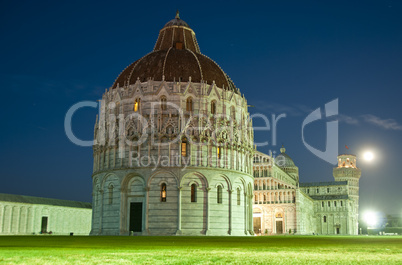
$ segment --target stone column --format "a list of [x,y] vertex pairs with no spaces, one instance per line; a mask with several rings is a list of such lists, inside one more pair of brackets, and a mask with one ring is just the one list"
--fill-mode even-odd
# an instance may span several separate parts
[[173,166],[171,164],[171,143],[169,140],[168,149],[168,163],[169,167]]
[[128,151],[129,149],[128,154],[129,154],[128,161],[128,167],[132,167],[132,156],[133,148],[131,144],[129,145],[128,146]]
[[150,186],[149,188],[148,186],[144,188],[145,192],[145,205],[146,209],[144,218],[145,220],[145,233],[148,234],[149,234],[149,196]]
[[[178,162],[181,167],[182,165],[182,140],[180,140],[179,142],[178,140],[179,148],[179,153]],[[187,145],[186,147],[186,153],[187,151]]]
[[101,167],[100,163],[101,159],[100,147],[98,147],[97,150],[97,155],[96,153],[97,157],[97,171],[100,171]]
[[209,199],[209,193],[211,189],[211,187],[210,189],[209,187],[205,189],[206,195],[205,204],[206,202],[206,229],[205,234],[208,235],[210,234],[210,230],[209,232],[210,227],[209,222],[210,224],[209,210],[210,212]]
[[232,195],[234,190],[228,190],[229,202],[229,227],[228,234],[231,235],[232,229],[232,218],[233,214],[232,199]]
[[[91,236],[94,232],[95,233],[93,229],[93,224],[95,216],[96,207],[98,206],[96,199],[97,198],[96,193],[96,185],[93,184],[92,199],[92,211],[91,216],[92,214],[91,223],[91,227],[90,234]],[[62,213],[59,214],[62,215]],[[61,216],[60,219],[61,221]]]
[[176,235],[180,235],[182,234],[181,227],[181,191],[182,187],[178,187],[178,208],[177,215],[178,213],[177,224],[177,228]]
[[33,209],[32,207],[28,207],[27,212],[27,233],[32,233],[34,232],[33,225],[33,220],[34,222],[33,217],[34,219]]
[[17,216],[16,221],[17,219],[16,228],[16,234],[19,234],[20,233],[20,229],[21,215],[21,207],[18,207],[17,210]]
[[234,150],[232,145],[230,145],[230,167],[228,168],[233,169],[234,169],[234,153],[233,149]]
[[287,216],[288,210],[286,207],[283,212],[284,216],[283,215],[284,229],[284,234],[287,234],[289,231],[288,232],[287,218],[288,220]]
[[125,154],[124,153],[125,149],[124,147],[125,143],[123,141],[119,141],[119,149],[118,151],[120,160],[120,164],[119,166],[120,168],[123,167],[123,162]]
[[94,148],[93,151],[94,149],[93,156],[93,172],[96,172],[96,154]]
[[247,230],[248,222],[248,209],[247,198],[248,196],[245,190],[244,195],[244,232],[246,236],[248,233],[248,228]]
[[104,194],[102,188],[99,192],[100,198],[100,206],[99,213],[100,211],[99,218],[99,234],[98,232],[99,236],[102,232],[102,228],[103,212],[103,204],[104,206],[103,196]]
[[253,216],[252,199],[253,195],[249,195],[249,201],[248,206],[249,204],[248,215],[250,216],[249,221],[249,227],[248,225],[249,233],[252,234],[253,234]]
[[99,152],[99,171],[102,171],[103,169],[103,147],[100,147]]
[[120,235],[128,234],[130,233],[127,228],[127,216],[128,212],[127,205],[127,194],[128,192],[127,187],[121,187],[120,190]]
[[106,168],[108,169],[110,166],[110,147],[108,146],[106,150]]
[[116,153],[118,147],[117,146],[116,144],[113,148],[113,168],[117,167],[116,166],[116,155],[117,151]]

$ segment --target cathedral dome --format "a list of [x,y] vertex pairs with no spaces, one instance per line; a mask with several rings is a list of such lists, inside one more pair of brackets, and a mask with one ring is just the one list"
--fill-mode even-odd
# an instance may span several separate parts
[[206,83],[210,85],[214,83],[221,88],[239,93],[233,82],[225,72],[220,67],[216,62],[201,53],[193,30],[181,19],[177,13],[175,18],[169,22],[161,29],[153,51],[133,63],[123,70],[114,83],[112,88],[131,85],[137,81],[144,82],[150,79],[156,81],[185,82],[189,82]]
[[282,146],[281,150],[280,148],[281,153],[275,159],[275,163],[278,167],[283,168],[296,167],[296,166],[291,158],[285,153],[286,149]]
[[180,19],[178,10],[176,13],[176,17],[168,22],[169,23],[166,23],[164,27],[175,26],[182,26],[190,28],[188,24],[184,21]]

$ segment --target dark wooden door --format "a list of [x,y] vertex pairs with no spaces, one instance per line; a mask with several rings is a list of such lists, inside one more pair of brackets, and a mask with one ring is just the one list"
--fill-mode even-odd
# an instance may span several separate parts
[[130,204],[130,231],[137,232],[142,232],[142,205],[141,201],[140,203],[135,202]]
[[42,233],[46,233],[47,231],[48,221],[48,217],[42,217],[41,227],[41,231]]
[[261,231],[261,218],[259,217],[254,217],[253,220],[254,233],[257,234],[259,234]]
[[278,234],[282,234],[283,232],[283,221],[276,221],[276,233]]

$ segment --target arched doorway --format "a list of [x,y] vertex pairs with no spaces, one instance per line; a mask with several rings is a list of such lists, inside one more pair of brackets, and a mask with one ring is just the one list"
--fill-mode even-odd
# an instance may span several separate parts
[[282,213],[278,213],[275,215],[276,227],[276,234],[283,234],[284,229],[283,228],[283,215]]
[[260,234],[262,230],[261,223],[262,217],[262,213],[261,209],[257,208],[254,208],[253,211],[253,224],[254,234]]

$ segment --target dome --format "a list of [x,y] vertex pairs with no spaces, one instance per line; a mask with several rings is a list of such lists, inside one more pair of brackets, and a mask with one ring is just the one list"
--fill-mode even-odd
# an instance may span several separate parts
[[291,158],[285,153],[286,149],[282,146],[282,147],[280,150],[281,152],[282,153],[275,157],[275,163],[278,167],[283,168],[296,167],[296,166]]
[[184,21],[180,19],[179,15],[179,11],[176,12],[176,17],[168,22],[169,23],[166,23],[164,27],[175,26],[182,26],[190,28],[189,27],[189,25]]
[[238,94],[240,93],[230,78],[220,67],[216,62],[201,53],[193,30],[181,19],[177,13],[175,18],[167,23],[160,32],[153,51],[140,59],[134,62],[121,72],[121,73],[115,81],[112,87],[126,86],[134,84],[138,80],[141,82],[145,82],[150,79],[156,81],[183,82],[189,82],[206,83],[210,85],[214,83],[219,87],[224,89],[233,91]]

